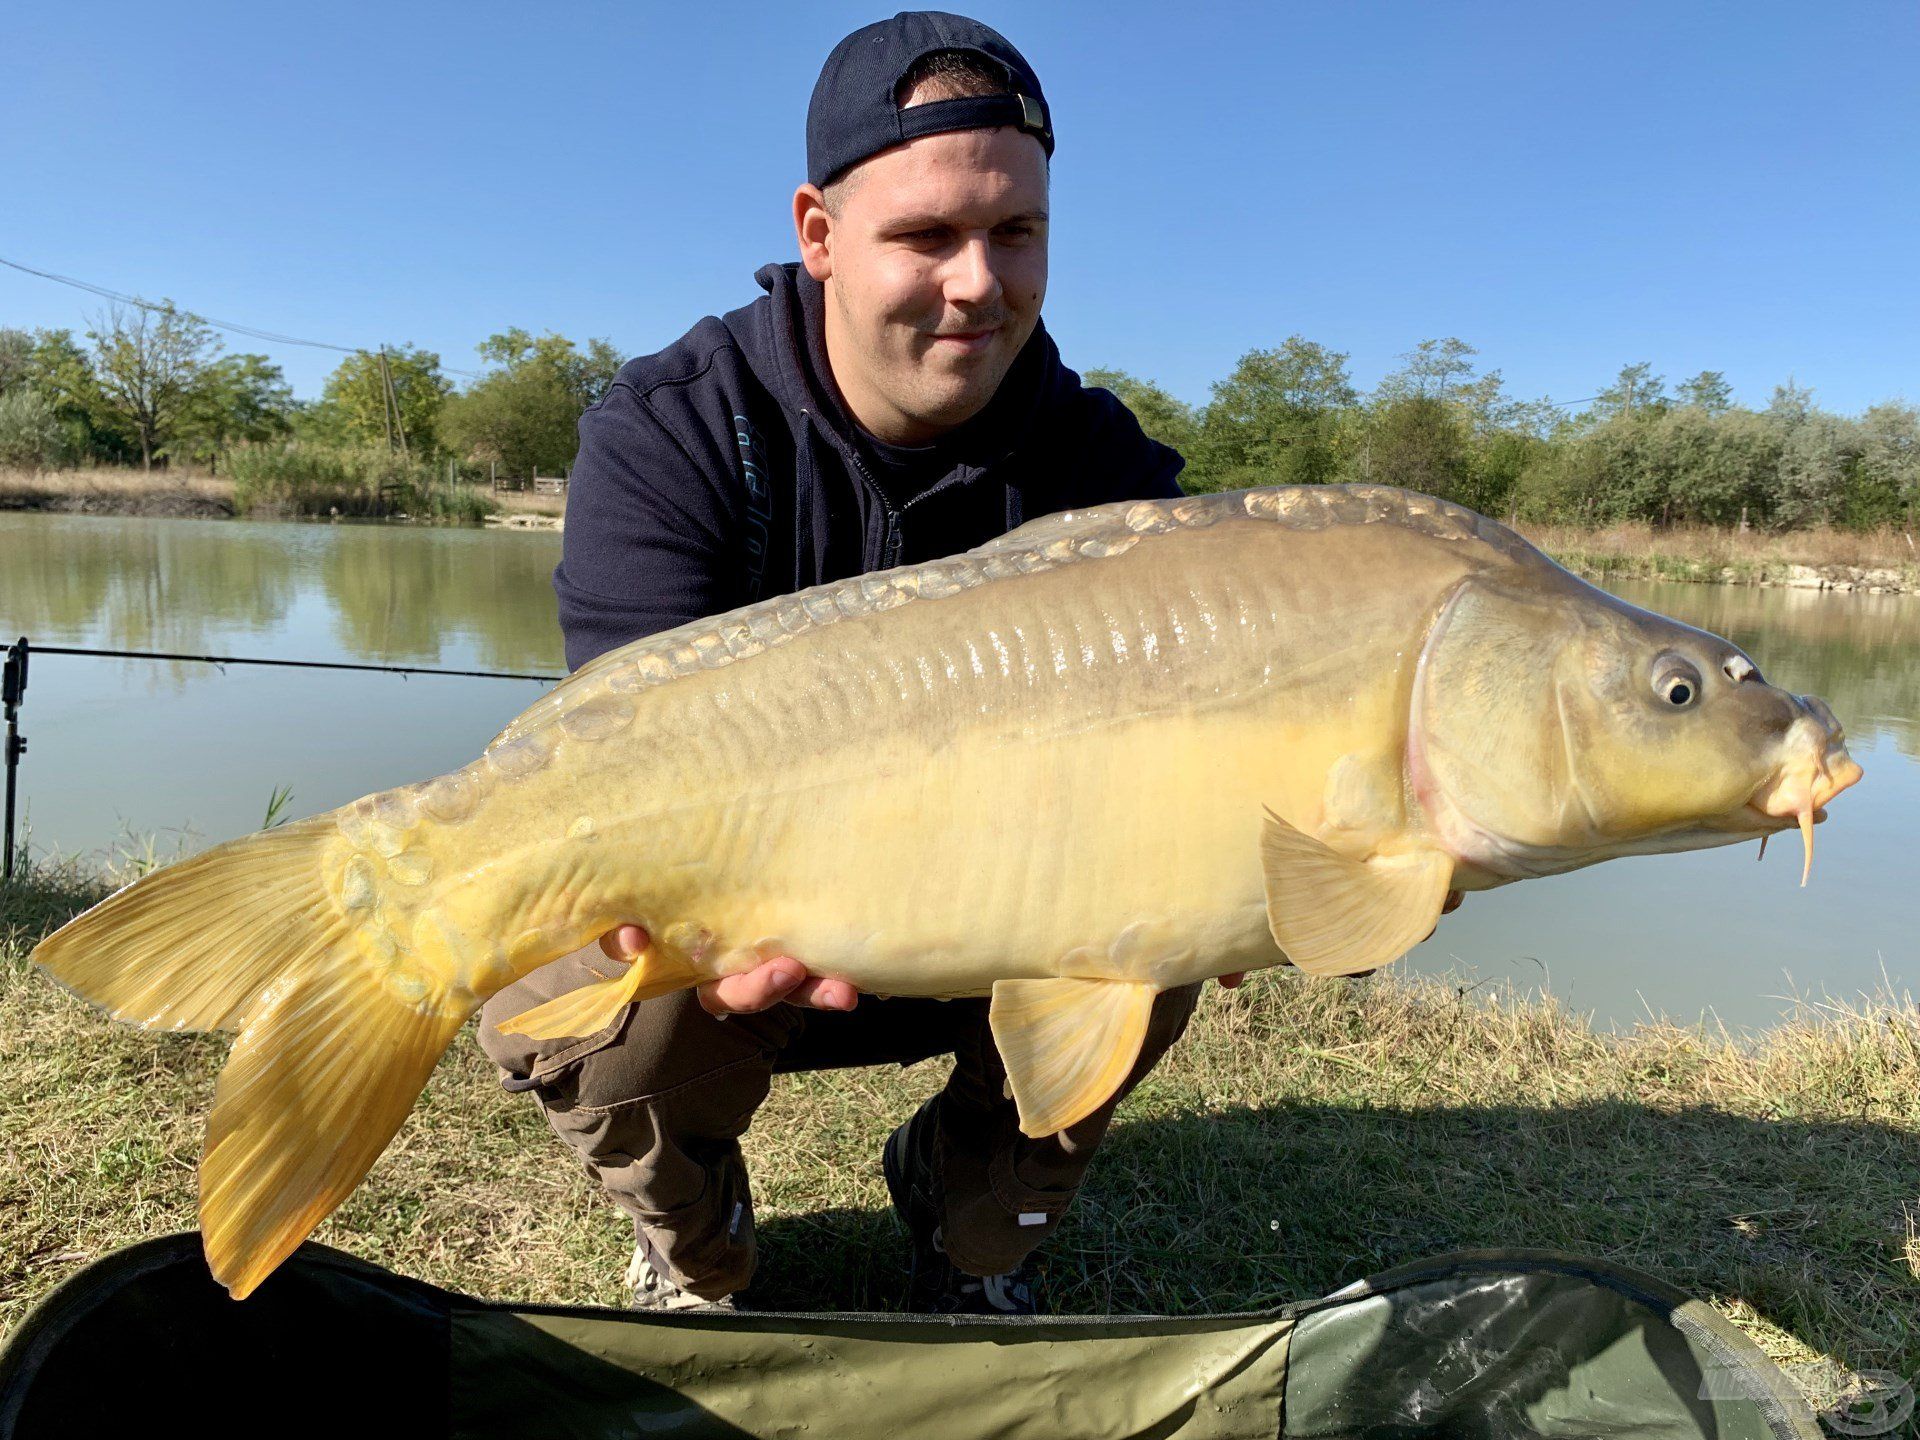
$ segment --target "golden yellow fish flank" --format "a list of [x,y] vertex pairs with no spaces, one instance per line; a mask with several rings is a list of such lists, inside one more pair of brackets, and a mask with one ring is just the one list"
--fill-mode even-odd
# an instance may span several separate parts
[[455,1032],[488,995],[625,921],[643,923],[653,943],[626,972],[508,1021],[534,1037],[590,1033],[630,1004],[792,953],[816,972],[892,996],[992,995],[991,1024],[1028,1134],[1061,1130],[1103,1103],[1131,1067],[1156,993],[1206,976],[1291,962],[1312,974],[1350,974],[1391,962],[1433,928],[1449,889],[1482,889],[1622,855],[1720,845],[1802,826],[1860,775],[1826,706],[1772,687],[1734,645],[1624,604],[1568,574],[1505,528],[1452,504],[1385,487],[1294,487],[1111,505],[1045,518],[959,557],[821,586],[633,643],[586,666],[514,721],[480,758],[457,772],[216,848],[142,879],[45,939],[34,958],[59,980],[131,1024],[238,1032],[219,1084],[201,1165],[201,1221],[213,1273],[245,1296],[354,1188],[399,1126]]

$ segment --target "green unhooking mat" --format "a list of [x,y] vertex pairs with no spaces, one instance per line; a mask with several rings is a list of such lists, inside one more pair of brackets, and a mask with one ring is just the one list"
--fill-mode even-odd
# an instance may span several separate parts
[[1013,1320],[861,1314],[636,1315],[611,1310],[491,1304],[395,1275],[321,1246],[307,1245],[247,1301],[236,1305],[209,1278],[192,1233],[136,1245],[79,1271],[29,1315],[0,1354],[0,1440],[155,1433],[431,1437],[604,1437],[1041,1440],[1331,1440],[1335,1437],[1644,1437],[1648,1440],[1815,1440],[1821,1431],[1782,1373],[1709,1307],[1635,1271],[1543,1251],[1470,1252],[1402,1267],[1317,1301],[1260,1312],[1213,1316]]

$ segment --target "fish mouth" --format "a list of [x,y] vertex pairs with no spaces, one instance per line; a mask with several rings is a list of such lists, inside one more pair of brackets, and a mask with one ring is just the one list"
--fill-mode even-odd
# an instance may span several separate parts
[[1841,793],[1860,781],[1864,772],[1847,752],[1843,741],[1835,735],[1815,755],[1805,753],[1788,762],[1750,798],[1743,812],[1757,821],[1762,834],[1763,854],[1766,836],[1797,825],[1803,841],[1804,857],[1801,885],[1805,886],[1810,875],[1814,849],[1813,826],[1826,818],[1825,806]]

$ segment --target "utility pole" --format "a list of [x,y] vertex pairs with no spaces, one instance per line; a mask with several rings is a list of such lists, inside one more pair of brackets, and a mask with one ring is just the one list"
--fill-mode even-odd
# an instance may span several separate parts
[[403,421],[389,367],[386,348],[383,343],[379,352],[385,399],[389,416],[388,442],[391,449],[395,431],[398,433],[400,451],[404,455],[410,453]]
[[383,419],[386,436],[386,442],[390,452],[393,448],[393,421],[391,405],[391,391],[386,379],[388,370],[384,343],[379,349],[379,357],[382,380]]

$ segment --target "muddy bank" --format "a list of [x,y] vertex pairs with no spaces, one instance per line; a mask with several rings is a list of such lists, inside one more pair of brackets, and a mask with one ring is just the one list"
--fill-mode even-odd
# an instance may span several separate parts
[[1675,555],[1621,556],[1557,547],[1543,547],[1556,561],[1576,573],[1593,580],[1624,579],[1755,586],[1872,594],[1920,594],[1920,567],[1864,566],[1833,563],[1814,565],[1773,561],[1722,565]]
[[58,492],[0,493],[0,510],[154,518],[231,518],[237,513],[231,499],[209,493],[200,486],[176,487],[160,486],[144,491],[66,489]]
[[562,531],[564,527],[563,517],[555,515],[502,513],[488,515],[483,523],[489,528],[515,530],[540,531]]

